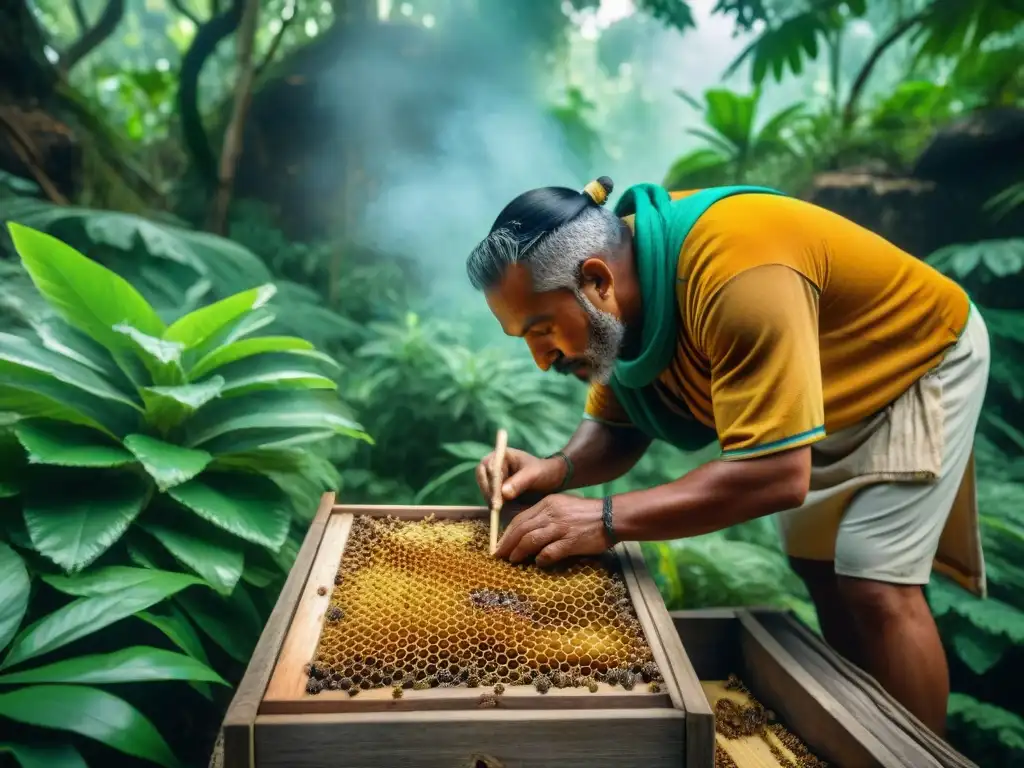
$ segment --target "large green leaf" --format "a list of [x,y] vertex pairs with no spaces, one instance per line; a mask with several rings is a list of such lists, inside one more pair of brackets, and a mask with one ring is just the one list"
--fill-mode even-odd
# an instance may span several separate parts
[[93,739],[126,754],[155,762],[167,768],[176,768],[179,764],[168,745],[150,721],[127,702],[104,691],[87,687],[52,685],[29,686],[0,695],[0,715],[20,723],[41,727],[69,731]]
[[233,363],[220,369],[219,373],[224,379],[225,383],[220,393],[225,397],[236,397],[248,393],[271,389],[337,389],[337,383],[323,375],[315,366],[292,355],[277,353],[267,353]]
[[137,410],[141,410],[141,406],[128,395],[114,387],[105,379],[89,368],[69,358],[41,347],[35,346],[26,339],[6,333],[0,332],[0,375],[6,376],[15,373],[14,368],[26,369],[50,376],[67,385],[73,386],[98,398],[122,405]]
[[163,338],[169,341],[179,342],[190,348],[197,347],[230,324],[238,320],[246,314],[263,306],[276,294],[276,287],[269,283],[234,295],[186,315],[175,322],[165,331]]
[[282,459],[288,460],[280,454],[289,451],[299,450],[299,446],[307,446],[311,443],[328,440],[337,436],[333,430],[312,430],[304,428],[290,429],[248,429],[229,432],[204,443],[203,448],[214,455],[218,456],[217,465],[244,468],[254,471],[268,472],[269,466],[282,471]]
[[214,376],[203,382],[178,386],[158,387],[147,387],[142,390],[142,395],[146,404],[147,420],[153,426],[165,433],[179,424],[204,405],[219,397],[225,381],[219,376]]
[[134,459],[131,453],[95,430],[77,425],[51,421],[33,420],[19,423],[14,428],[15,434],[27,452],[29,462],[35,464],[75,467],[98,467],[111,468],[133,463]]
[[69,572],[76,572],[93,562],[120,538],[149,501],[153,487],[138,475],[127,473],[89,473],[89,482],[59,483],[59,477],[67,479],[81,477],[80,471],[60,476],[46,472],[34,477],[24,493],[23,513],[27,530],[37,551]]
[[110,566],[73,576],[67,576],[46,574],[41,577],[44,582],[61,593],[77,597],[98,597],[139,590],[139,594],[173,594],[189,586],[203,583],[199,578],[188,574],[149,568],[139,568],[127,566]]
[[125,437],[124,445],[144,467],[147,472],[156,482],[159,489],[163,491],[190,480],[204,470],[212,460],[212,456],[205,451],[186,448],[145,435],[133,434]]
[[[216,348],[201,358],[190,370],[188,375],[191,380],[197,380],[219,367],[260,354],[272,352],[297,354],[303,352],[315,352],[314,347],[310,342],[296,337],[278,336],[266,336],[236,341]],[[338,365],[330,356],[323,355],[320,359]]]
[[259,429],[308,429],[312,431],[329,430],[339,434],[371,442],[361,426],[348,416],[336,396],[322,391],[275,391],[271,390],[253,393],[212,403],[196,415],[187,426],[187,441],[190,446],[199,446],[212,439],[238,430]]
[[11,743],[0,743],[0,753],[7,752],[13,755],[22,768],[90,768],[75,748],[69,745],[50,745],[46,746]]
[[199,478],[170,489],[168,494],[181,504],[215,525],[247,541],[274,549],[279,548],[287,534],[291,514],[289,499],[274,483],[259,475],[236,475],[221,473],[208,473]]
[[116,325],[125,323],[153,336],[162,336],[164,325],[155,311],[127,281],[53,237],[12,222],[8,224],[14,243],[23,263],[40,292],[69,323],[109,349],[121,349],[124,339],[112,329]]
[[244,558],[240,548],[219,539],[228,537],[208,536],[206,532],[186,530],[184,526],[175,527],[154,523],[143,523],[143,529],[155,538],[181,563],[194,571],[204,579],[218,592],[225,595],[231,594],[243,572]]
[[20,418],[47,418],[90,427],[116,437],[136,429],[140,420],[137,412],[93,396],[72,385],[66,384],[48,375],[35,373],[25,369],[4,371],[0,388],[0,413],[14,414]]
[[31,589],[29,576],[22,558],[12,549],[4,543],[0,543],[0,650],[5,648],[17,631],[24,617],[28,605]]
[[128,371],[137,385],[150,384],[165,386],[179,385],[185,383],[185,374],[182,365],[182,355],[184,351],[184,345],[146,334],[138,329],[126,324],[117,324],[113,330],[124,336],[126,346],[133,350],[138,360],[149,374],[150,378],[148,382],[141,381],[136,371]]
[[[166,603],[167,613],[159,613],[144,611],[135,614],[136,618],[143,620],[161,631],[178,647],[194,658],[209,666],[209,660],[198,634],[186,616],[172,603]],[[212,692],[208,683],[192,681],[189,685],[207,699],[212,701]]]
[[112,653],[81,656],[20,672],[0,674],[0,685],[54,683],[99,685],[117,683],[129,683],[172,680],[212,682],[223,685],[229,684],[205,664],[187,655],[145,646],[133,646]]
[[175,599],[199,628],[236,661],[247,664],[262,629],[261,621],[243,587],[239,585],[230,600],[226,601],[209,593],[183,593]]
[[208,657],[198,635],[185,615],[172,603],[168,603],[166,607],[167,613],[158,613],[151,611],[140,611],[135,616],[162,631],[174,644],[194,658],[208,665]]
[[[112,567],[99,570],[78,579],[63,577],[44,577],[45,581],[61,590],[60,584],[70,584],[84,589],[107,590],[94,596],[82,597],[35,622],[18,634],[0,668],[4,669],[53,651],[160,602],[194,584],[203,584],[201,580],[184,574],[120,567]],[[142,570],[143,574],[129,573]]]

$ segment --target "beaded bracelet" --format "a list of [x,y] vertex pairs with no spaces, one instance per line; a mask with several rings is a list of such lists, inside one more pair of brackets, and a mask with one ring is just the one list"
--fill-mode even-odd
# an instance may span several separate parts
[[548,459],[557,457],[562,459],[566,465],[566,473],[560,485],[557,487],[556,492],[561,492],[567,488],[572,478],[574,470],[574,466],[571,460],[564,451],[559,451],[547,457]]
[[602,521],[604,529],[613,547],[618,541],[615,533],[613,523],[613,510],[612,497],[608,496],[603,498],[602,515]]

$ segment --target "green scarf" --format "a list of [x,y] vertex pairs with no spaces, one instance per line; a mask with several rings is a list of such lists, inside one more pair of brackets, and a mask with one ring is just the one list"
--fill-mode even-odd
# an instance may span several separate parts
[[663,440],[683,450],[698,450],[716,439],[716,432],[692,418],[683,418],[668,408],[655,388],[655,380],[669,365],[675,353],[680,320],[677,296],[677,268],[683,244],[692,227],[704,212],[717,201],[734,194],[749,193],[784,194],[770,188],[753,186],[728,186],[705,189],[673,202],[666,188],[651,184],[640,184],[628,188],[614,209],[617,216],[635,215],[634,232],[634,259],[640,286],[643,310],[641,349],[634,358],[618,360],[610,382],[611,388],[633,423],[650,437]]

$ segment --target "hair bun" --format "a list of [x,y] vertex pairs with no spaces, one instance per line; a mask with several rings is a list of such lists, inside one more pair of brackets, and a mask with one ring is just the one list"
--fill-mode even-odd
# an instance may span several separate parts
[[613,181],[608,176],[602,176],[594,180],[590,181],[584,188],[583,193],[590,197],[597,205],[604,205],[611,193],[614,187]]

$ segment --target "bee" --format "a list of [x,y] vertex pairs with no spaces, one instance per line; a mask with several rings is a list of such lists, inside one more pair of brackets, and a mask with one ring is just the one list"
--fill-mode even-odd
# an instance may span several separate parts
[[344,613],[342,609],[337,606],[331,606],[326,613],[326,618],[328,622],[334,623],[340,620],[344,617]]
[[403,689],[399,686],[395,686],[392,690],[392,699],[398,699],[402,698],[403,694]]
[[547,676],[539,675],[534,682],[534,685],[539,694],[546,694],[551,688],[551,682]]
[[505,688],[503,684],[499,683],[494,686],[493,691],[494,695],[499,696],[505,692]]
[[317,595],[322,596],[326,595],[328,589],[324,586],[319,586],[317,589]]

